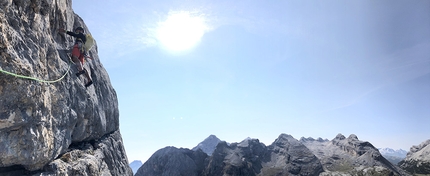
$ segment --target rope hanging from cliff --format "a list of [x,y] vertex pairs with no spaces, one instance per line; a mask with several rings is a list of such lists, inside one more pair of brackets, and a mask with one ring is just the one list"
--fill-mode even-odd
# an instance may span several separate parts
[[70,70],[71,66],[71,61],[69,65],[69,66],[66,72],[59,78],[55,80],[44,80],[33,77],[21,75],[13,73],[3,70],[0,67],[0,72],[10,75],[20,78],[25,79],[35,80],[36,81],[46,83],[54,83],[62,80],[67,74]]

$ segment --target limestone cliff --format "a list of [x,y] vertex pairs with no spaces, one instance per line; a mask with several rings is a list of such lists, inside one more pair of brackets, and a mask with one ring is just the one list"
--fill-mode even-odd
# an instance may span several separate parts
[[430,175],[430,139],[421,143],[420,145],[416,146],[412,146],[407,154],[406,158],[399,163],[400,167],[411,173],[415,174]]
[[88,29],[81,18],[72,11],[72,0],[1,0],[0,5],[0,69],[6,71],[43,80],[56,80],[66,73],[65,77],[56,83],[43,83],[38,81],[18,78],[4,73],[0,73],[0,175],[132,175],[127,159],[119,130],[119,116],[117,96],[110,82],[109,77],[98,58],[96,45],[89,53],[94,59],[86,61],[86,69],[90,71],[94,84],[87,88],[83,87],[85,79],[74,76],[77,71],[74,65],[70,64],[68,52],[73,43],[74,38],[57,33],[59,28],[71,30],[81,25],[88,34]]

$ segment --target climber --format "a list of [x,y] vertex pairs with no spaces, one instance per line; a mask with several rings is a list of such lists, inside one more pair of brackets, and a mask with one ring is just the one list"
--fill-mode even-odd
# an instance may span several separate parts
[[72,59],[75,64],[76,64],[78,71],[79,72],[75,74],[78,78],[83,73],[86,77],[88,81],[85,85],[85,87],[89,87],[93,82],[88,72],[84,67],[84,65],[85,57],[92,59],[91,57],[87,56],[86,56],[86,52],[84,48],[84,45],[87,40],[86,35],[84,35],[84,29],[81,27],[77,27],[74,32],[63,30],[65,29],[59,29],[60,34],[61,33],[65,33],[76,38],[75,43],[72,50]]

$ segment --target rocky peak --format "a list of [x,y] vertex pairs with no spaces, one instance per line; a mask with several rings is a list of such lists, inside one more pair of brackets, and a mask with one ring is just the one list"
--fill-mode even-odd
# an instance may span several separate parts
[[348,138],[348,140],[353,141],[358,141],[359,140],[357,136],[355,134],[351,134]]
[[205,139],[205,140],[201,142],[195,147],[191,150],[197,151],[196,150],[200,149],[204,152],[210,156],[213,152],[215,149],[215,148],[221,140],[214,135],[210,135],[210,136]]
[[428,140],[423,142],[417,146],[412,146],[407,154],[406,158],[399,163],[400,167],[414,174],[429,174],[430,176],[430,139]]
[[292,144],[295,144],[300,143],[299,141],[292,136],[287,134],[281,134],[272,144],[272,145],[281,146],[288,146]]
[[187,149],[171,147],[166,147],[159,150],[152,155],[138,170],[134,176],[153,175],[168,176],[175,175],[199,176],[204,168],[204,161],[207,155],[200,150],[194,151]]
[[348,170],[348,174],[357,175],[374,175],[378,173],[384,175],[388,175],[392,174],[397,175],[408,175],[385,159],[373,145],[366,141],[360,141],[357,136],[352,134],[347,138],[341,134],[338,134],[333,140],[329,141],[327,140],[322,142],[309,140],[303,141],[303,144],[315,154],[321,162],[324,168],[324,172],[323,175],[334,175],[342,173]]
[[[86,61],[85,67],[89,71],[94,82],[93,86],[84,88],[85,79],[76,77],[76,68],[70,61],[69,50],[75,40],[71,37],[57,33],[60,27],[70,31],[81,25],[89,34],[89,30],[82,19],[72,11],[71,0],[58,1],[46,0],[6,0],[0,2],[0,53],[2,58],[0,62],[0,69],[12,73],[34,78],[40,81],[15,77],[4,72],[0,73],[0,142],[0,175],[19,175],[23,173],[49,173],[61,175],[66,173],[80,175],[88,174],[93,175],[132,175],[128,164],[119,130],[119,119],[118,102],[116,93],[111,84],[107,73],[101,63],[97,53],[97,45],[88,52],[95,59]],[[39,80],[59,80],[52,83],[44,83]],[[91,168],[95,169],[79,169],[79,167]]]
[[[430,145],[430,139],[428,140],[423,142],[417,146],[413,146],[411,147],[409,152],[408,152],[407,156],[412,156],[413,154],[418,152],[422,150]],[[428,156],[430,156],[429,154]]]
[[[380,155],[369,142],[364,141],[360,141],[356,135],[350,135],[347,139],[343,135],[339,135],[331,141],[321,139],[305,138],[302,137],[300,141],[287,134],[281,134],[271,145],[266,146],[257,139],[248,138],[238,143],[233,143],[229,145],[224,141],[219,142],[211,156],[206,156],[203,169],[187,174],[214,175],[245,175],[249,176],[276,175],[383,175],[389,175],[406,176],[410,174],[393,165]],[[167,152],[156,152],[161,154],[154,154],[146,163],[154,163],[151,158],[165,158],[164,161],[156,165],[145,165],[148,170],[138,175],[169,175],[164,173],[184,173],[183,169],[175,166],[184,163],[172,163],[175,162],[191,162],[185,165],[194,165],[198,162],[195,157],[190,159],[174,159],[175,154],[170,154],[174,151],[179,150],[174,148],[166,149]],[[164,169],[162,173],[155,173],[155,170],[160,170],[160,167]],[[195,156],[188,152],[187,156]],[[201,149],[193,152],[201,152]],[[191,168],[203,168],[194,166]],[[173,168],[176,171],[168,171]],[[202,160],[200,157],[200,164]]]
[[314,141],[321,142],[326,142],[330,140],[327,139],[323,139],[320,137],[319,137],[316,139],[315,139],[311,137],[305,138],[306,137],[301,137],[299,141],[303,143],[304,142],[310,142]]
[[[224,175],[245,175],[249,176],[264,175],[317,175],[323,171],[321,165],[316,157],[302,144],[290,135],[282,134],[273,144],[267,147],[257,139],[248,138],[238,143],[233,143],[229,145],[224,141],[219,142],[211,156],[206,156],[203,162],[201,157],[188,157],[191,156],[203,156],[199,154],[194,153],[199,152],[204,153],[200,150],[190,151],[186,149],[178,149],[170,147],[161,149],[165,151],[157,151],[139,170],[136,176],[145,175]],[[198,162],[204,164],[204,167],[197,165]],[[184,170],[183,168],[190,168]]]
[[347,138],[343,135],[339,133],[334,139],[335,140],[343,140]]
[[306,137],[301,137],[299,141],[301,142],[314,141],[315,141],[315,139],[311,137],[305,138]]

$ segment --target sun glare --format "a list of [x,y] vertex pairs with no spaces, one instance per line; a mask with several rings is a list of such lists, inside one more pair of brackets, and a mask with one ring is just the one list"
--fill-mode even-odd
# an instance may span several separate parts
[[159,42],[163,45],[163,47],[171,51],[182,51],[190,49],[198,43],[206,31],[207,27],[205,23],[205,19],[201,16],[192,16],[191,12],[181,11],[182,12],[169,13],[169,15],[165,21],[158,24],[157,33],[157,38]]

